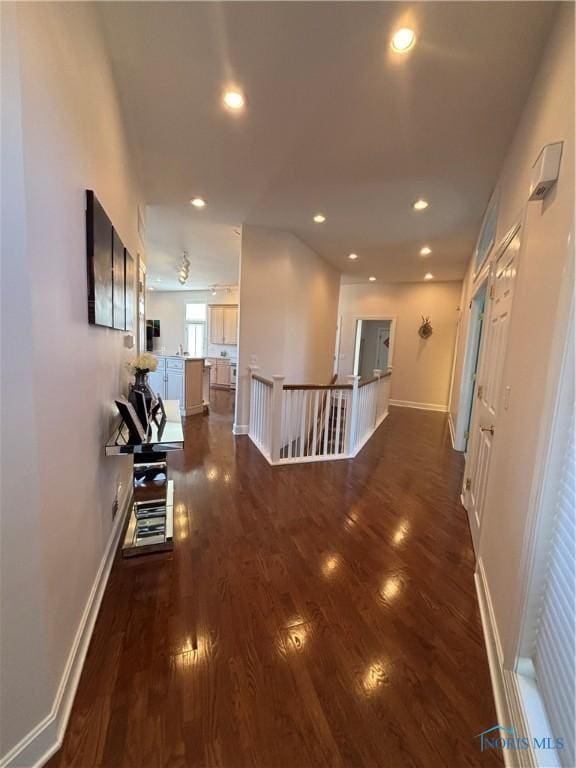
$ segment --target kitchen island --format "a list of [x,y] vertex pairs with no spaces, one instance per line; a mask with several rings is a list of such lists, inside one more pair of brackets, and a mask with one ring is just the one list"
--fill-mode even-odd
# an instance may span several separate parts
[[149,385],[154,394],[161,396],[165,400],[178,400],[180,404],[180,411],[183,416],[208,413],[209,407],[210,365],[204,358],[191,357],[184,355],[174,355],[154,354],[158,361],[158,367],[156,371],[149,373],[148,378]]

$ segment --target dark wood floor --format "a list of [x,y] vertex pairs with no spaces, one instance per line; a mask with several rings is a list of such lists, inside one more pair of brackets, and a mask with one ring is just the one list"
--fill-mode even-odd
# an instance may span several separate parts
[[396,408],[356,460],[270,468],[246,437],[234,438],[230,432],[232,403],[229,393],[216,391],[213,415],[186,420],[186,451],[171,461],[176,499],[174,554],[115,561],[61,751],[49,762],[50,768],[102,766],[106,768],[145,767],[301,768],[327,766],[368,766],[387,768],[501,765],[498,755],[481,752],[475,734],[497,723],[473,583],[473,556],[465,514],[458,501],[463,459],[451,450],[446,419],[442,414]]

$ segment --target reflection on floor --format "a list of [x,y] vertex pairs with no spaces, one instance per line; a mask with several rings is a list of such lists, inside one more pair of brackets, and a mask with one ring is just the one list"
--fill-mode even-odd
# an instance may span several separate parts
[[458,767],[501,765],[495,752],[480,753],[476,734],[497,723],[473,583],[473,554],[465,515],[458,501],[463,459],[452,451],[444,414],[396,408],[355,460],[271,468],[247,438],[231,435],[232,393],[214,390],[211,417],[194,416],[186,419],[186,452],[171,459],[175,490],[175,553],[115,562],[76,698],[64,745],[49,765],[116,768],[124,766],[301,768],[317,766]]

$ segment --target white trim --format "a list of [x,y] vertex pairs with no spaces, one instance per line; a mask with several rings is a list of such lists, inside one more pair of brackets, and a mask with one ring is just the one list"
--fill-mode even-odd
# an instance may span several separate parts
[[451,412],[448,412],[448,422],[449,428],[452,447],[452,448],[456,450],[455,443],[455,438],[454,427],[452,419],[452,415]]
[[388,409],[381,418],[376,423],[373,431],[368,433],[361,443],[356,446],[354,452],[351,456],[347,456],[346,458],[355,458],[358,454],[367,443],[375,434],[377,430],[389,414]]
[[398,400],[394,400],[390,399],[389,405],[399,407],[403,407],[448,413],[449,411],[449,406],[445,404],[424,403],[412,401]]
[[[522,698],[517,675],[511,670],[504,668],[504,655],[498,631],[482,558],[478,560],[477,569],[474,576],[489,667],[498,723],[507,727],[514,727],[519,735],[529,735],[530,731],[522,702]],[[525,750],[501,750],[506,768],[537,768],[539,763],[533,749]]]
[[248,435],[249,433],[249,425],[239,425],[235,423],[233,425],[232,431],[234,435]]
[[355,323],[353,366],[353,375],[358,375],[357,369],[359,365],[359,341],[361,330],[361,322],[366,321],[390,321],[390,331],[388,355],[388,369],[392,368],[395,344],[396,326],[397,316],[385,315],[367,315],[359,316],[355,315],[351,318]]
[[107,544],[86,603],[58,688],[50,713],[0,760],[0,768],[40,768],[61,747],[94,627],[116,552],[123,526],[132,496],[131,484],[128,484],[128,491],[114,522]]

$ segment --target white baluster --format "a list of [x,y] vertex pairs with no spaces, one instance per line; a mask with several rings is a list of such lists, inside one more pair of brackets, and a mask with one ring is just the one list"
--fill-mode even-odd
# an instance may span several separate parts
[[283,388],[285,376],[281,375],[273,375],[273,386],[271,398],[271,435],[270,454],[272,462],[278,462],[280,458],[280,454],[282,438],[282,426],[283,396],[284,392]]

